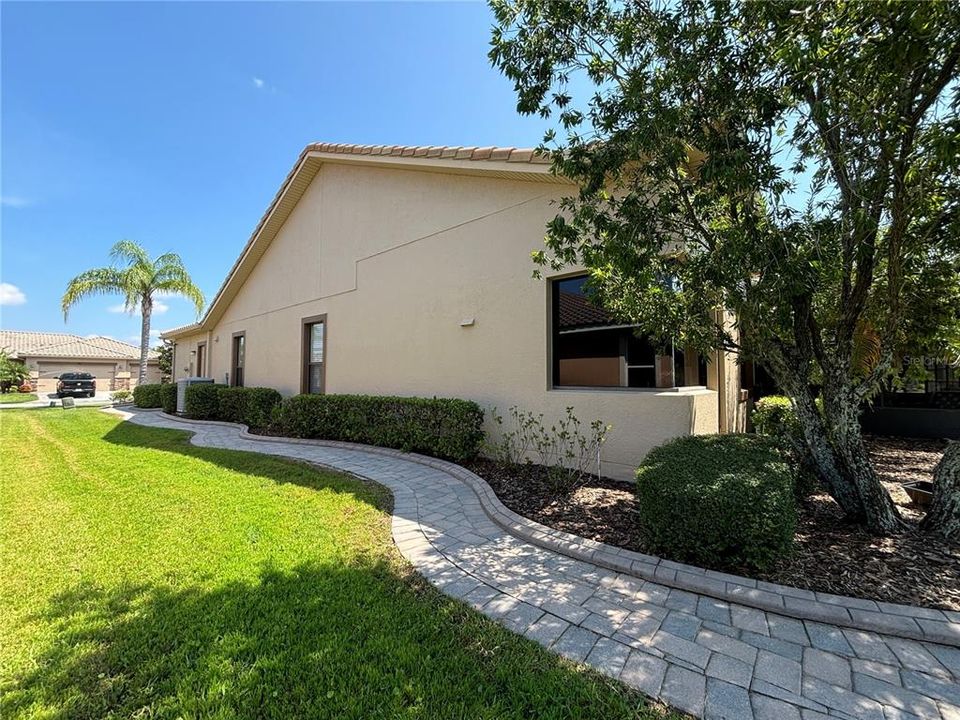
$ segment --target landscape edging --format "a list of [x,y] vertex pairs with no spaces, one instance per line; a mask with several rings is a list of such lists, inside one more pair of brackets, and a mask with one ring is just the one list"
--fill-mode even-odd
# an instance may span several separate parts
[[237,428],[241,437],[248,440],[345,448],[374,454],[397,457],[446,472],[467,484],[477,496],[486,515],[503,530],[534,545],[628,575],[667,586],[790,617],[880,633],[887,635],[960,647],[960,613],[816,592],[705,569],[612,546],[548,527],[515,513],[502,503],[485,480],[469,470],[453,462],[399,450],[348,442],[252,434],[246,425],[219,421],[197,421],[166,414],[171,418],[188,425],[201,424]]

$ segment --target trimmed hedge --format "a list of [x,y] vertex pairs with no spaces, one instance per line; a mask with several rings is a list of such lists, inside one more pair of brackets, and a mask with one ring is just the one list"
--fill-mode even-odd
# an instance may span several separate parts
[[225,421],[245,424],[251,428],[266,428],[271,424],[274,409],[280,405],[282,398],[279,392],[271,388],[259,387],[220,387],[219,398],[219,415],[217,419]]
[[175,414],[177,410],[177,385],[174,383],[165,383],[160,385],[159,395],[160,395],[161,406],[164,412],[171,414]]
[[231,387],[219,384],[204,383],[189,386],[186,391],[184,415],[193,419],[225,421],[245,424],[252,428],[265,428],[270,425],[274,411],[280,405],[282,398],[279,392],[271,388],[253,387]]
[[227,386],[211,383],[192,384],[186,387],[184,405],[184,415],[190,418],[198,420],[220,420],[220,391]]
[[135,387],[133,391],[133,400],[136,407],[143,408],[158,408],[162,406],[162,402],[160,396],[161,384],[142,384]]
[[796,501],[794,495],[794,474],[771,441],[752,435],[684,436],[652,450],[637,470],[637,491],[641,535],[651,551],[673,560],[718,569],[765,569],[791,551],[796,523]]
[[346,441],[399,449],[459,461],[470,459],[477,455],[484,437],[482,429],[483,411],[476,403],[459,399],[417,398],[352,395],[298,395],[283,401],[277,414],[276,428],[285,436]]

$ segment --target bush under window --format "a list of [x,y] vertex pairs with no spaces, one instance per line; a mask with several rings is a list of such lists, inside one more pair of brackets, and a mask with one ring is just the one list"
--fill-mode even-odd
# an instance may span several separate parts
[[282,434],[293,437],[348,441],[421,453],[458,461],[470,459],[477,455],[484,437],[482,429],[483,411],[475,402],[456,399],[388,397],[353,395],[299,395],[284,400],[277,415],[277,428]]
[[271,422],[274,409],[281,404],[282,398],[279,392],[271,388],[259,387],[225,387],[219,386],[219,403],[218,420],[245,424],[251,428],[259,429],[267,427]]
[[774,445],[767,439],[749,435],[684,436],[649,452],[636,473],[641,535],[651,551],[673,560],[714,568],[733,570],[766,569],[791,551],[796,523],[796,503],[794,495],[794,474]]

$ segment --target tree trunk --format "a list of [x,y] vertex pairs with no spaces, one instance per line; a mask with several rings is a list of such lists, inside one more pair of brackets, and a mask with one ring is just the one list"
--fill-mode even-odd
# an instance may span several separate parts
[[879,535],[896,534],[904,529],[904,523],[891,498],[871,465],[863,442],[859,419],[859,406],[841,367],[834,367],[832,375],[825,370],[823,381],[824,404],[822,410],[817,406],[815,394],[810,387],[807,375],[797,369],[798,363],[778,362],[772,352],[763,363],[779,386],[792,397],[812,465],[820,482],[838,504],[849,521],[864,525],[872,532]]
[[152,299],[149,294],[146,294],[141,301],[141,313],[142,319],[141,334],[140,357],[138,380],[138,385],[145,384],[147,375],[147,365],[149,350],[150,331],[152,308]]
[[934,493],[931,507],[919,526],[922,530],[937,534],[960,543],[960,442],[950,442],[946,448],[943,456],[934,471]]
[[842,365],[836,370],[837,377],[829,377],[825,374],[823,390],[824,402],[823,412],[830,431],[830,438],[838,468],[854,487],[862,505],[865,524],[874,533],[880,535],[894,534],[905,529],[905,524],[890,495],[881,482],[872,465],[864,444],[859,418],[861,410],[860,403],[846,378],[852,376],[849,368]]

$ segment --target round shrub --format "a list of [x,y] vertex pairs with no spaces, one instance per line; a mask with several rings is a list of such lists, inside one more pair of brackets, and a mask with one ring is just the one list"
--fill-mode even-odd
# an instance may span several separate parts
[[133,391],[133,400],[136,407],[143,408],[159,408],[162,404],[160,394],[161,384],[142,384],[136,386]]
[[650,550],[672,560],[725,570],[764,570],[791,550],[796,523],[796,508],[793,473],[773,444],[764,438],[748,435],[685,436],[656,448],[648,454],[637,471],[637,491],[641,535]]

